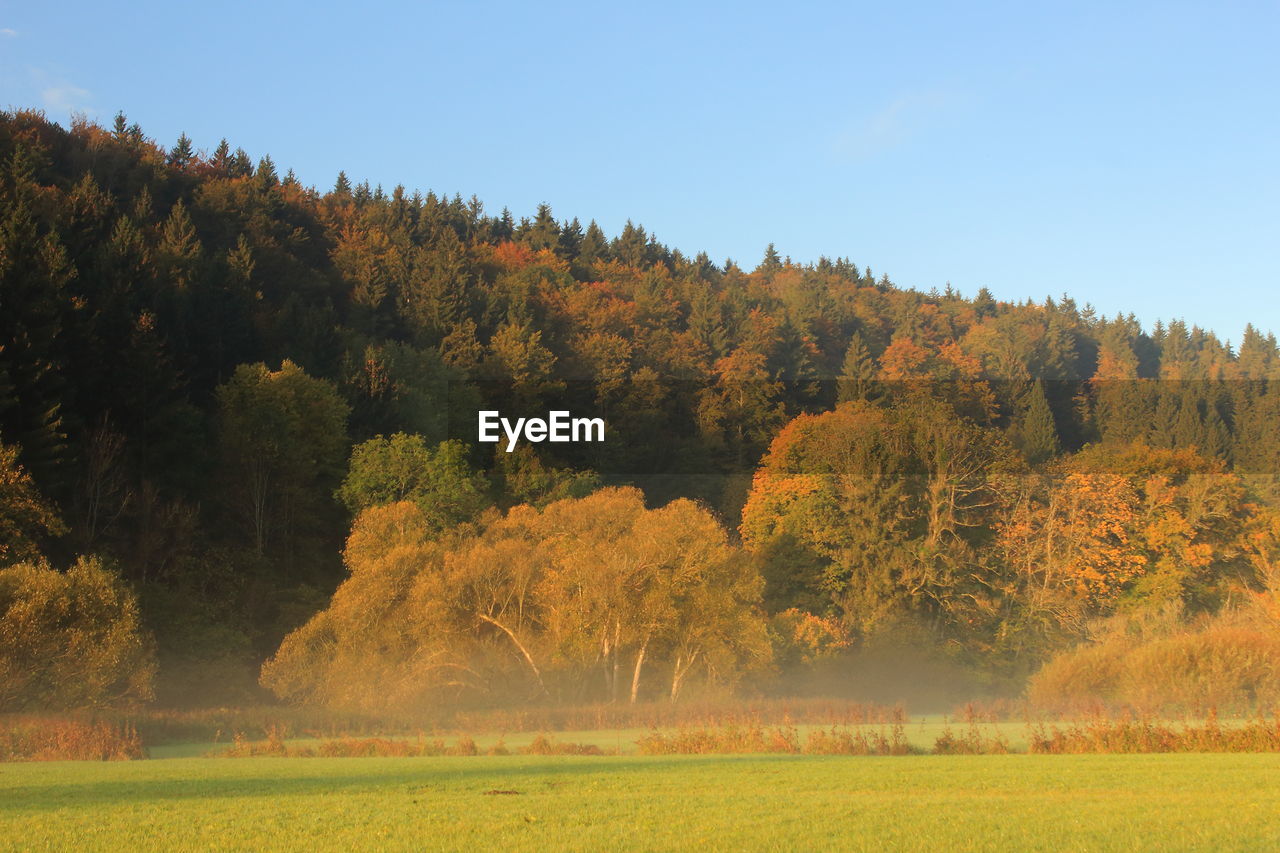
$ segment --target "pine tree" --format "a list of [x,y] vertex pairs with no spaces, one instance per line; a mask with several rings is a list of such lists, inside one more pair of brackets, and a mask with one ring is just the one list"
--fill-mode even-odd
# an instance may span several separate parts
[[767,247],[763,258],[760,264],[757,268],[756,272],[773,272],[782,268],[782,262],[774,243],[769,243]]
[[60,307],[68,285],[77,273],[55,233],[41,226],[30,203],[39,191],[34,179],[34,158],[25,145],[17,145],[0,177],[0,373],[5,375],[0,387],[7,387],[6,401],[0,409],[0,433],[5,441],[22,446],[23,463],[43,485],[55,477],[67,451],[63,408],[67,379],[62,370],[61,355],[64,331]]
[[1057,455],[1061,450],[1058,432],[1042,380],[1037,379],[1034,383],[1029,394],[1021,432],[1023,454],[1031,464],[1039,464]]
[[179,138],[176,144],[169,153],[168,157],[168,161],[171,166],[180,169],[184,169],[191,163],[194,158],[194,150],[190,138],[183,132]]
[[160,266],[161,277],[169,280],[180,288],[184,288],[190,283],[201,248],[195,228],[180,198],[175,204],[161,229],[161,238],[157,253]]
[[1199,408],[1200,400],[1189,384],[1184,384],[1181,396],[1179,410],[1172,428],[1172,445],[1177,448],[1203,448],[1204,430]]
[[1217,406],[1209,403],[1206,408],[1201,442],[1202,454],[1209,457],[1227,460],[1230,454],[1232,444],[1230,431]]
[[560,231],[559,225],[556,221],[548,204],[543,203],[538,206],[534,219],[523,232],[520,236],[523,243],[536,252],[545,249],[554,250],[559,245]]
[[229,166],[230,176],[234,178],[251,177],[254,171],[252,162],[248,154],[242,148],[238,148],[232,157]]
[[646,254],[648,241],[644,228],[628,220],[621,234],[614,240],[611,249],[615,258],[626,265],[639,268],[643,265]]
[[608,246],[606,237],[596,221],[592,220],[588,226],[580,244],[578,254],[578,260],[581,265],[588,268],[594,264],[607,259]]
[[1263,336],[1252,324],[1247,324],[1244,332],[1239,351],[1238,362],[1240,373],[1243,378],[1251,380],[1259,380],[1275,378],[1280,371],[1280,354],[1277,350],[1277,343],[1274,335]]
[[974,305],[975,315],[980,319],[985,317],[994,316],[997,312],[997,303],[993,296],[987,287],[982,287],[978,292],[974,300]]
[[861,334],[856,332],[852,337],[846,352],[838,385],[837,400],[841,403],[865,399],[869,399],[873,395],[877,369],[876,364]]
[[556,251],[559,256],[572,261],[577,259],[584,236],[583,230],[580,221],[575,217],[570,221],[563,223],[560,228],[558,245]]
[[252,249],[248,239],[244,234],[239,234],[235,248],[228,251],[227,258],[228,264],[234,276],[241,282],[246,284],[250,282],[255,266]]
[[229,144],[226,138],[222,138],[210,161],[210,165],[216,174],[222,177],[229,177],[231,168],[231,156]]
[[262,158],[259,162],[255,175],[259,185],[263,189],[269,189],[278,185],[278,176],[272,158],[268,155]]

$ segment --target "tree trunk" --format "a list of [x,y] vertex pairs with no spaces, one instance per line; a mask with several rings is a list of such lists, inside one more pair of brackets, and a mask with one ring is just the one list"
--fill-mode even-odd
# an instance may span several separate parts
[[493,625],[506,634],[524,658],[534,675],[541,693],[545,695],[547,691],[539,669],[527,649],[510,629],[496,620],[484,614],[478,614],[480,619]]
[[637,700],[643,663],[646,655],[648,638],[646,637],[637,654],[633,674],[630,696],[630,704],[636,704]]

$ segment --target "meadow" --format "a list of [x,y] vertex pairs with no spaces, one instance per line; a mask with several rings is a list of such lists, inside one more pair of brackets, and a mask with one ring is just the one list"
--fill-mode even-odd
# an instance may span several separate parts
[[1280,762],[1271,754],[1166,754],[1162,755],[1046,755],[839,757],[776,755],[732,756],[507,756],[331,759],[250,758],[240,759],[175,758],[128,762],[53,762],[0,765],[0,850],[226,849],[493,849],[516,850],[682,849],[1227,850],[1275,849],[1280,843]]

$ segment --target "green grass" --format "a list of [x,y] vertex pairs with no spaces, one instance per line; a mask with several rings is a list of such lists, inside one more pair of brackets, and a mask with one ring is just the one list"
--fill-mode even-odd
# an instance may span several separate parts
[[[804,756],[556,757],[527,756],[387,759],[176,759],[117,763],[0,764],[0,849],[306,849],[310,850],[383,849],[533,850],[672,849],[1239,850],[1280,849],[1280,766],[1275,755],[1135,755],[830,758]],[[519,791],[515,794],[487,795],[489,790]]]

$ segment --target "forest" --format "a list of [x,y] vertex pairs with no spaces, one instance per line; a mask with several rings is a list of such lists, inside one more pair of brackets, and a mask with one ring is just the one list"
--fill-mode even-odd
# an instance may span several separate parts
[[[1280,702],[1280,354],[1274,334],[1249,326],[1234,345],[1181,319],[1146,328],[1133,316],[1104,317],[1065,294],[1017,304],[946,289],[919,292],[840,256],[800,264],[769,245],[753,264],[682,253],[631,221],[616,235],[540,206],[526,215],[487,211],[480,200],[355,183],[343,172],[322,192],[224,140],[208,152],[186,137],[162,145],[119,114],[110,128],[79,118],[65,128],[34,111],[0,112],[0,711],[283,702],[347,709],[650,701],[790,690],[796,673],[839,673],[838,662],[888,642],[929,651],[993,690],[1029,691],[1048,705],[1095,701],[1163,708]],[[476,441],[480,410],[530,417],[561,409],[606,422],[605,441],[500,445]],[[806,690],[853,690],[818,677]]]

